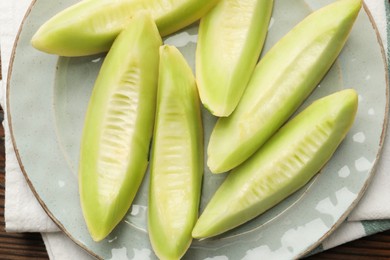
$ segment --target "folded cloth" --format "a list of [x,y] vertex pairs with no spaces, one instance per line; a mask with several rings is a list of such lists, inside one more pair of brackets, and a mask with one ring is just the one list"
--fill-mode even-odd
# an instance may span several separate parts
[[[27,183],[21,171],[15,155],[9,133],[7,118],[5,117],[3,124],[5,132],[6,168],[6,193],[5,208],[6,230],[19,232],[28,231],[44,232],[47,231],[59,231],[58,227],[54,224],[44,211],[29,188]],[[5,97],[5,90],[6,86],[8,65],[15,37],[24,14],[32,0],[26,1],[0,1],[0,19],[1,29],[0,40],[2,63],[2,85],[0,93],[0,104],[6,114]]]
[[[90,257],[67,237],[64,233],[60,232],[58,228],[46,214],[35,198],[22,174],[13,149],[9,134],[7,119],[6,116],[3,124],[5,131],[6,161],[6,197],[5,214],[6,230],[12,232],[41,232],[44,241],[49,255],[51,259],[89,259]],[[327,249],[364,236],[390,229],[390,171],[390,141],[386,138],[382,157],[379,162],[377,171],[365,195],[344,223],[316,249],[313,253]],[[5,112],[7,72],[13,44],[20,24],[32,0],[20,0],[18,1],[0,1],[0,23],[1,27],[0,38],[3,82],[0,86],[0,103]],[[388,34],[387,30],[390,19],[390,9],[388,0],[365,0],[366,3],[372,14],[380,33],[381,38],[388,54]]]
[[[388,137],[390,130],[388,126],[381,157],[378,163],[376,172],[372,180],[370,185],[359,203],[349,215],[346,221],[321,244],[314,252],[328,249],[344,243],[350,241],[369,235],[384,231],[390,229],[390,157],[390,141]],[[390,4],[388,0],[379,1],[377,0],[364,0],[365,3],[369,9],[374,19],[384,46],[388,64],[389,63],[390,25]]]

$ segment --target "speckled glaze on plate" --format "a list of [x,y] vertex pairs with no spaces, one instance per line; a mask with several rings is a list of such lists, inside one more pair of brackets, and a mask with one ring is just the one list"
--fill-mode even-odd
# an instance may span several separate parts
[[[128,214],[113,232],[101,243],[92,242],[83,219],[79,203],[77,176],[79,145],[84,115],[93,84],[105,55],[99,55],[77,58],[65,58],[39,52],[31,47],[30,39],[39,26],[57,12],[76,2],[76,0],[59,1],[37,0],[32,4],[21,28],[11,61],[8,90],[8,116],[13,140],[21,167],[36,196],[47,212],[59,226],[72,240],[94,256],[106,259],[155,259],[148,237],[146,223],[148,173]],[[342,222],[361,197],[375,171],[375,166],[381,152],[387,120],[388,102],[387,70],[382,46],[373,23],[366,9],[361,11],[348,41],[339,58],[326,76],[302,107],[323,96],[345,88],[355,88],[359,94],[359,107],[355,124],[331,160],[309,184],[261,216],[227,233],[214,238],[194,242],[183,259],[288,259],[301,257],[314,248]],[[284,34],[313,10],[332,2],[328,0],[277,0],[263,54]],[[197,38],[197,24],[164,39],[165,43],[176,45],[186,57],[190,65],[194,68],[194,54]],[[225,175],[211,175],[206,166],[201,205],[201,211]],[[204,110],[205,143],[207,148],[208,137],[216,119]]]

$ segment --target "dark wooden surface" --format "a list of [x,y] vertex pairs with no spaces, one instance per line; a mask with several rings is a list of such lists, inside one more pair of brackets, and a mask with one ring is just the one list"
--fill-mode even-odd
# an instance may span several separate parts
[[[0,260],[5,259],[47,259],[49,258],[46,251],[45,246],[39,233],[9,233],[5,231],[4,209],[5,195],[5,159],[4,136],[4,130],[2,124],[0,126]],[[306,259],[314,260],[319,259],[334,259],[353,260],[390,259],[390,230],[383,232],[341,245],[337,247],[307,258]],[[2,108],[0,108],[0,121],[3,122],[4,116]],[[1,62],[0,64],[0,80],[1,78]]]

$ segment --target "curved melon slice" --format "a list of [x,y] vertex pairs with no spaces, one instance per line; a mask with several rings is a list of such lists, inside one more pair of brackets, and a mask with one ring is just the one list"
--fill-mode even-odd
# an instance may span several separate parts
[[306,184],[323,166],[331,157],[353,124],[357,109],[358,101],[356,91],[349,89],[332,94],[316,101],[281,128],[272,138],[249,159],[231,172],[212,198],[199,219],[193,231],[193,238],[202,238],[214,236],[236,227],[261,214]]
[[154,121],[159,57],[159,47],[162,41],[152,17],[145,13],[140,13],[133,18],[126,29],[117,38],[103,63],[95,84],[86,114],[81,147],[79,171],[79,184],[82,209],[87,226],[93,239],[98,241],[106,237],[124,216],[128,210],[139,187],[147,167],[150,141],[152,134]]
[[160,50],[160,65],[159,84],[157,98],[157,109],[152,149],[151,170],[148,215],[148,228],[150,240],[156,255],[161,259],[180,259],[191,244],[192,238],[191,232],[198,217],[199,202],[201,193],[201,182],[203,174],[203,132],[199,100],[194,77],[192,71],[179,51],[174,47],[164,45]]
[[267,52],[257,65],[239,104],[233,113],[227,118],[220,118],[212,132],[208,148],[208,159],[207,163],[211,171],[215,173],[225,172],[239,165],[252,155],[294,112],[312,91],[330,68],[342,49],[361,7],[362,0],[339,0],[314,12],[296,26]]
[[199,30],[198,43],[196,51],[196,76],[201,100],[204,105],[210,112],[216,116],[229,116],[237,105],[243,93],[260,55],[266,36],[272,12],[273,4],[273,0],[221,0],[212,10],[201,19]]
[[216,4],[218,0],[172,0],[168,1],[162,0],[84,0],[58,13],[41,26],[32,38],[32,45],[37,49],[45,52],[62,56],[81,56],[94,54],[108,51],[116,36],[124,29],[131,19],[134,14],[140,11],[145,10],[151,13],[159,29],[161,35],[164,36],[174,32],[196,21],[212,8]]

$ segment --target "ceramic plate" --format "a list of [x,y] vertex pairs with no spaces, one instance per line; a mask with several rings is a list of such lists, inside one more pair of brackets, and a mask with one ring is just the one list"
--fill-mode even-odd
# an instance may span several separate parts
[[[77,177],[79,146],[84,115],[93,84],[104,57],[100,55],[77,58],[65,58],[39,52],[31,47],[30,40],[34,32],[52,15],[76,2],[76,0],[59,1],[37,0],[32,5],[22,25],[12,59],[8,89],[8,115],[14,143],[21,167],[35,194],[47,212],[66,234],[79,245],[94,256],[106,259],[124,257],[131,259],[156,259],[149,242],[146,226],[147,193],[148,173],[129,212],[116,229],[101,243],[91,241],[80,210]],[[313,249],[341,223],[363,194],[374,172],[383,141],[387,115],[388,97],[386,67],[382,48],[375,28],[367,11],[362,9],[348,41],[339,58],[303,106],[320,97],[345,88],[355,88],[359,94],[359,107],[355,124],[331,160],[309,184],[261,216],[225,234],[212,239],[194,241],[184,259],[200,259],[211,258],[226,259],[293,258],[301,256]],[[275,6],[264,53],[282,36],[313,10],[331,2],[327,0],[277,0]],[[194,68],[194,54],[197,38],[197,24],[164,39],[165,43],[176,45],[186,57],[190,65]],[[201,211],[225,175],[212,176],[206,167],[203,185]],[[216,120],[204,109],[205,141],[207,147],[208,137]]]

